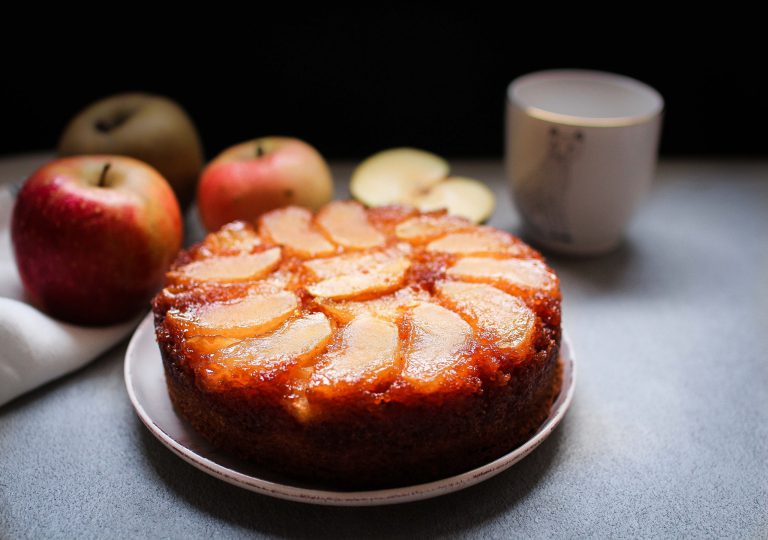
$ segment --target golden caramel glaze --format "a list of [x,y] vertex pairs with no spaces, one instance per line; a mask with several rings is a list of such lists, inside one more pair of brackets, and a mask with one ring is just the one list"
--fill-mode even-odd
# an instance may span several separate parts
[[[558,387],[556,370],[560,336],[560,292],[558,278],[539,254],[512,234],[437,212],[421,213],[406,207],[365,208],[348,201],[331,203],[315,214],[291,206],[264,214],[257,223],[232,222],[179,255],[153,305],[158,340],[174,405],[193,426],[216,445],[299,476],[354,485],[382,485],[415,479],[431,479],[509,450],[543,422]],[[432,438],[429,448],[418,446],[426,438]]]

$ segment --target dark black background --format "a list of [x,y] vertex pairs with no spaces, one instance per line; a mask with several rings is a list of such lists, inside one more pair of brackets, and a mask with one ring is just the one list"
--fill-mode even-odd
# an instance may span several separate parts
[[0,94],[1,121],[0,154],[53,148],[69,117],[99,97],[127,90],[142,90],[164,94],[183,104],[199,127],[208,157],[237,142],[269,134],[292,135],[309,141],[330,159],[359,158],[386,147],[412,145],[453,157],[501,157],[503,144],[505,88],[515,76],[541,69],[568,67],[606,70],[633,76],[657,88],[667,100],[661,151],[667,156],[765,156],[768,106],[760,51],[766,48],[746,30],[724,38],[718,31],[691,23],[661,27],[654,19],[630,26],[615,13],[609,23],[569,23],[568,16],[549,21],[553,6],[545,6],[534,16],[514,11],[472,11],[467,7],[449,11],[423,7],[378,7],[372,10],[289,9],[282,13],[228,13],[193,23],[178,21],[170,33],[166,22],[153,24],[150,15],[117,27],[110,21],[56,29],[49,39],[30,47],[24,37],[6,40]]

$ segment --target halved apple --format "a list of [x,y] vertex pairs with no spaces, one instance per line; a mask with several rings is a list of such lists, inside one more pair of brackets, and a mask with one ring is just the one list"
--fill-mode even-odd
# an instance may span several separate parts
[[450,214],[464,217],[476,223],[484,221],[491,215],[495,206],[495,197],[489,188],[479,181],[463,177],[449,177],[450,166],[446,160],[432,153],[412,148],[396,148],[377,153],[363,161],[353,172],[349,190],[354,198],[368,206],[381,206],[395,204],[404,204],[413,206],[423,211],[427,211],[445,208]]
[[495,198],[493,192],[484,184],[476,180],[464,177],[450,177],[439,183],[421,197],[416,204],[421,211],[431,211],[446,208],[449,214],[464,217],[476,224],[482,222],[489,218],[495,207]]
[[363,161],[354,171],[351,179],[350,190],[354,197],[368,206],[382,206],[392,204],[412,203],[415,199],[432,188],[447,177],[450,169],[448,162],[435,154],[414,148],[396,148],[379,152]]

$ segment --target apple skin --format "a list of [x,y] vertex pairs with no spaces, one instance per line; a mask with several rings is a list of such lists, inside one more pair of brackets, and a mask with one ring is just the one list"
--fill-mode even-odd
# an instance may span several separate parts
[[98,101],[85,108],[70,121],[61,136],[58,147],[60,156],[100,154],[114,154],[130,156],[148,163],[157,169],[172,186],[183,208],[188,206],[194,196],[198,178],[204,163],[203,150],[198,133],[191,119],[181,106],[164,96],[142,93],[125,93],[111,96]]
[[256,139],[233,146],[222,152],[203,170],[198,187],[197,202],[203,223],[210,232],[234,220],[254,220],[267,211],[288,205],[297,205],[316,210],[331,200],[333,193],[333,180],[328,164],[314,147],[296,138],[273,136]]
[[[11,236],[17,268],[30,300],[48,314],[66,322],[88,325],[108,325],[129,319],[146,307],[153,294],[162,286],[165,273],[182,245],[182,218],[177,200],[170,186],[156,170],[141,161],[123,156],[99,155],[61,158],[44,165],[30,176],[18,194],[12,215]],[[111,165],[104,175],[106,186],[98,186],[106,163]]]

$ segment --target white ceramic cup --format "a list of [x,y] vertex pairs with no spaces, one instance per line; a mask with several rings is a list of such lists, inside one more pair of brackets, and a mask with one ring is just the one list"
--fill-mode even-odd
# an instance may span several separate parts
[[514,202],[522,218],[524,235],[535,243],[554,251],[577,254],[594,254],[611,250],[618,245],[637,206],[649,188],[655,173],[662,113],[664,103],[660,94],[648,85],[624,76],[603,72],[579,70],[553,70],[528,74],[513,81],[508,88],[506,112],[506,137],[505,162]]

